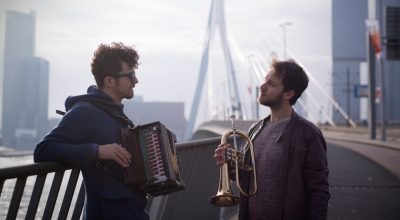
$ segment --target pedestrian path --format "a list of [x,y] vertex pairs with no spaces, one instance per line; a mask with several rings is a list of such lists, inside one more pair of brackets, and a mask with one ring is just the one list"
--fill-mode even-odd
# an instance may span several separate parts
[[[398,206],[400,202],[400,179],[398,178],[384,166],[382,166],[370,158],[354,150],[354,148],[343,147],[343,143],[337,144],[328,141],[327,151],[329,167],[329,180],[331,197],[329,201],[328,210],[328,219],[352,219],[375,220],[375,219],[396,220],[400,219],[400,212]],[[346,142],[347,144],[354,145],[360,145],[360,148],[378,151],[394,151],[387,149]],[[371,152],[373,157],[377,157],[377,152]],[[400,155],[400,150],[395,152]]]
[[381,141],[380,138],[379,130],[377,130],[377,136],[375,140],[370,139],[369,132],[367,127],[361,127],[353,128],[336,126],[338,127],[326,127],[324,126],[320,128],[324,135],[327,141],[332,140],[352,142],[357,143],[370,145],[379,147],[392,148],[390,149],[400,150],[400,127],[391,127],[387,129],[386,134],[386,141]]

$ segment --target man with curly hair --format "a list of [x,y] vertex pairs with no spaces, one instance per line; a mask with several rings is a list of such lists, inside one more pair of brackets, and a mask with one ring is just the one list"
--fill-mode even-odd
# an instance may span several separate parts
[[[314,125],[296,113],[292,107],[307,87],[309,80],[303,68],[291,60],[287,61],[281,61],[273,60],[271,67],[260,87],[258,102],[262,105],[269,107],[271,114],[253,125],[248,131],[254,147],[257,187],[256,196],[248,197],[240,195],[239,220],[260,220],[269,219],[290,220],[294,219],[299,220],[311,219],[320,220],[327,218],[327,209],[330,196],[328,178],[329,173],[326,152],[326,143],[321,131]],[[248,192],[254,192],[254,179],[250,172],[240,170],[239,175],[241,186]],[[219,166],[225,163],[225,152],[230,148],[229,144],[220,144],[215,151],[214,157]],[[246,164],[250,164],[250,155],[246,152],[245,159]]]
[[131,99],[134,95],[133,89],[138,82],[135,72],[138,66],[139,55],[132,46],[127,46],[121,43],[113,43],[109,44],[101,44],[94,53],[91,67],[97,86],[90,86],[86,94],[68,97],[65,102],[66,112],[59,124],[37,145],[34,154],[34,162],[55,161],[71,165],[76,165],[81,168],[86,191],[86,197],[84,219],[149,219],[144,210],[147,201],[146,196],[143,192],[123,183],[122,178],[117,178],[123,176],[123,168],[128,167],[131,162],[131,156],[126,149],[120,145],[120,129],[133,125],[124,113],[121,101],[125,99]]

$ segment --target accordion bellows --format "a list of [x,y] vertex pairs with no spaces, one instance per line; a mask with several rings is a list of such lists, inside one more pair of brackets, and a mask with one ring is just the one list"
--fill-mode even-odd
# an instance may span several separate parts
[[130,184],[153,196],[165,195],[176,191],[183,190],[184,186],[181,179],[179,168],[179,163],[176,152],[175,146],[176,138],[174,134],[170,131],[160,122],[153,122],[153,123],[137,126],[131,130],[131,128],[121,129],[122,145],[132,156],[132,162],[129,167],[124,169],[124,179],[125,183]]

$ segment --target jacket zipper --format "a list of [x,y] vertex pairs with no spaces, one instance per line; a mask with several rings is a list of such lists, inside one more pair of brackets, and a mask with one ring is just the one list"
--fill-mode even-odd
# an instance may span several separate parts
[[[284,147],[286,151],[286,156],[284,164],[284,179],[283,184],[284,182],[283,188],[281,194],[281,214],[280,219],[284,220],[284,209],[285,197],[287,186],[288,167],[290,152],[290,148],[289,150],[291,138],[285,138]],[[285,135],[286,137],[287,133],[291,133],[292,132],[294,127],[293,124],[296,122],[294,121],[292,122],[287,126],[291,125],[289,126],[283,134],[284,137]],[[292,120],[292,119],[294,120],[294,118],[290,119]],[[290,129],[290,132],[289,131]]]

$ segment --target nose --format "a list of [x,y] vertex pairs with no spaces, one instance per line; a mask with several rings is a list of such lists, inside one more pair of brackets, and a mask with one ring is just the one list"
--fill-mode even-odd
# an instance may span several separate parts
[[132,79],[133,84],[137,84],[139,82],[136,76],[134,76],[130,79]]
[[265,82],[261,84],[260,87],[261,92],[262,91],[266,90],[267,86],[266,87],[267,82],[266,84]]

